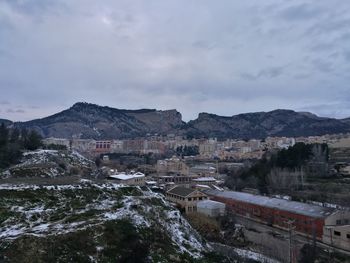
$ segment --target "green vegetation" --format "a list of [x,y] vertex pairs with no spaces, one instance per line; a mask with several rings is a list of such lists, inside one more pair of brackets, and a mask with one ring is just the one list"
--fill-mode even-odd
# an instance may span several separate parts
[[[0,262],[105,262],[161,262],[168,263],[177,262],[200,263],[223,262],[238,262],[211,252],[205,252],[201,258],[195,258],[190,253],[199,253],[198,248],[192,247],[192,237],[191,229],[185,226],[185,221],[177,228],[172,228],[173,224],[178,224],[178,218],[169,217],[169,213],[178,213],[171,207],[166,205],[162,199],[149,193],[145,194],[138,187],[113,187],[113,185],[107,185],[85,184],[87,185],[59,186],[45,186],[33,188],[9,189],[0,189],[0,229],[5,232],[9,229],[21,232],[14,237],[1,239],[0,246]],[[183,239],[179,241],[173,239],[180,234]],[[189,251],[180,252],[179,245]],[[118,218],[111,218],[107,215],[119,215]],[[142,223],[142,218],[146,220],[147,224]],[[132,219],[136,217],[136,221]]]
[[21,158],[23,150],[31,150],[31,151],[36,149],[42,145],[41,140],[42,139],[40,135],[34,131],[29,131],[29,133],[26,129],[18,130],[17,128],[11,129],[7,128],[3,123],[0,126],[0,169],[6,168],[13,164],[16,164],[19,160]]
[[[284,187],[288,185],[289,189],[297,183],[299,173],[297,171],[303,170],[306,165],[315,158],[320,158],[316,155],[322,155],[324,160],[328,160],[328,147],[326,144],[318,145],[306,144],[302,143],[298,143],[291,147],[279,151],[271,155],[270,158],[265,157],[248,169],[242,170],[237,173],[232,172],[227,175],[229,175],[226,183],[229,187],[240,190],[246,187],[253,188],[257,188],[262,193],[267,193],[277,187]],[[315,153],[320,146],[320,153]]]
[[188,146],[184,145],[186,146],[180,146],[176,148],[176,154],[179,156],[195,156],[199,154],[199,147],[197,146]]

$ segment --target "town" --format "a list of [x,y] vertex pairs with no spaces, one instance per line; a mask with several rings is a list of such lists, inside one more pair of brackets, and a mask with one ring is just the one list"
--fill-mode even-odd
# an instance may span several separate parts
[[[244,225],[255,224],[282,231],[288,239],[296,240],[289,244],[286,250],[292,263],[299,257],[301,246],[312,240],[321,248],[350,255],[350,207],[332,203],[307,200],[301,202],[291,200],[292,198],[284,193],[267,196],[257,189],[245,187],[238,192],[228,188],[226,182],[228,175],[224,172],[242,169],[272,153],[291,148],[297,144],[316,145],[327,145],[330,159],[326,162],[310,162],[311,172],[319,174],[325,173],[324,177],[336,178],[340,177],[349,178],[350,172],[350,134],[332,135],[293,138],[281,137],[269,137],[264,140],[231,140],[219,141],[215,139],[185,139],[179,136],[170,135],[165,137],[156,135],[132,140],[109,140],[97,141],[93,140],[48,138],[43,140],[46,145],[60,145],[79,152],[91,158],[95,158],[104,172],[106,180],[132,186],[146,186],[154,191],[163,193],[168,201],[174,203],[184,214],[200,214],[212,218],[216,218],[227,214],[233,214]],[[279,260],[283,260],[284,254],[282,258],[275,255]]]

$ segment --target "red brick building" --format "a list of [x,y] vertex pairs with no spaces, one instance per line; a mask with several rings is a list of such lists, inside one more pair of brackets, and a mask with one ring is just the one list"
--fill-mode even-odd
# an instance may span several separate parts
[[328,208],[309,204],[281,199],[262,196],[239,192],[229,191],[208,190],[204,192],[209,195],[210,199],[225,203],[227,208],[232,210],[237,214],[254,220],[263,223],[276,227],[287,229],[291,226],[298,232],[302,234],[315,237],[320,240],[322,239],[323,231],[323,227],[325,224],[325,219],[337,211],[332,208]]

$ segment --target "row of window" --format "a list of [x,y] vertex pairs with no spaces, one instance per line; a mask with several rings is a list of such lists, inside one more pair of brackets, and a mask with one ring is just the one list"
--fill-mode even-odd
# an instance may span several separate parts
[[341,224],[345,225],[348,225],[349,223],[349,219],[342,219],[344,220],[338,219],[340,220],[336,220],[336,225],[343,225]]
[[200,201],[208,199],[205,197],[192,197],[194,198],[189,197],[188,200],[189,201],[198,201],[196,200]]
[[209,198],[205,197],[192,197],[186,198],[171,194],[167,194],[169,197],[174,198],[176,199],[186,201],[184,200],[191,201],[199,201],[206,200]]
[[[341,232],[337,231],[334,231],[334,235],[337,236],[341,236]],[[346,236],[349,240],[350,238],[350,234],[348,233],[347,232]]]
[[111,145],[110,144],[102,143],[101,144],[97,143],[96,145],[96,149],[109,149]]

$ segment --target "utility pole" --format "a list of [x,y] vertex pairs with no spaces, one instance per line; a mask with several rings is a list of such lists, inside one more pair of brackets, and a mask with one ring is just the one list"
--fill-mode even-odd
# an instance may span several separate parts
[[292,220],[288,220],[290,221],[287,221],[289,232],[289,263],[293,263],[294,262],[293,259],[293,241],[292,243],[293,235],[293,231],[295,228],[295,226],[293,226],[294,221]]

